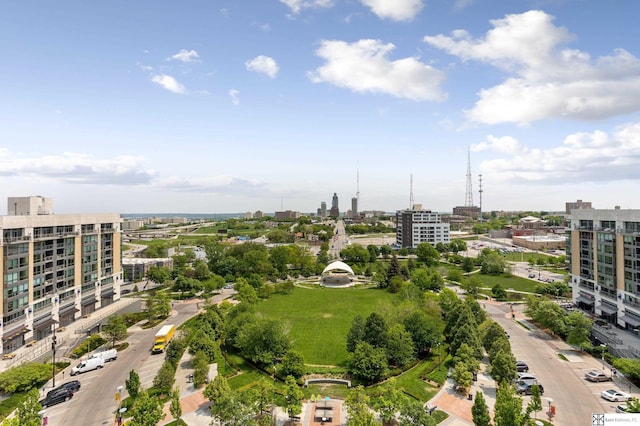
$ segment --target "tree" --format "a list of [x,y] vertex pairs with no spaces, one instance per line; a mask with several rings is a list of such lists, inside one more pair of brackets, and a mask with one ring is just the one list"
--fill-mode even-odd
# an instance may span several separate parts
[[425,354],[430,350],[434,342],[439,339],[439,334],[436,320],[429,318],[425,312],[421,310],[414,310],[403,322],[404,328],[410,333],[414,346],[417,355]]
[[241,278],[237,280],[237,281],[234,287],[237,292],[235,297],[242,302],[250,304],[254,304],[258,302],[258,297],[255,288],[248,283],[245,279]]
[[565,319],[567,335],[566,336],[567,343],[580,347],[589,347],[591,344],[589,338],[593,321],[581,312],[579,311],[573,311],[568,314]]
[[162,409],[162,406],[156,396],[150,396],[147,392],[143,390],[139,394],[132,412],[132,420],[127,424],[131,426],[156,426],[165,416]]
[[472,414],[473,422],[475,426],[491,426],[491,420],[490,413],[482,392],[477,392],[474,403],[472,407]]
[[402,367],[413,360],[415,351],[411,334],[405,330],[403,324],[396,324],[390,328],[387,334],[387,343],[386,347],[388,358],[391,364]]
[[127,326],[123,319],[120,315],[112,315],[109,319],[106,325],[102,328],[102,332],[106,335],[107,339],[112,342],[112,347],[115,347],[115,343],[122,340],[126,339],[127,335]]
[[351,264],[355,264],[364,265],[369,262],[370,258],[370,252],[366,248],[359,244],[351,244],[340,251],[340,256],[346,263]]
[[239,331],[236,340],[236,345],[241,350],[242,354],[253,362],[266,366],[272,365],[275,359],[283,356],[290,349],[291,345],[284,325],[281,321],[273,319],[265,319],[261,318],[247,325]]
[[527,407],[527,413],[534,412],[534,418],[537,419],[537,412],[543,410],[542,403],[540,393],[540,389],[537,384],[533,384],[531,387],[532,396],[530,401]]
[[181,293],[180,297],[183,298],[185,292],[189,293],[190,292],[194,292],[200,290],[202,287],[202,283],[194,278],[189,278],[181,275],[177,277],[173,286],[173,290]]
[[515,359],[510,351],[499,350],[494,357],[489,368],[489,373],[496,383],[501,383],[506,382],[511,383],[517,376],[515,363]]
[[374,407],[378,412],[384,424],[390,423],[396,416],[403,404],[405,399],[402,391],[397,388],[395,381],[392,378],[388,383],[382,386],[380,394],[374,401]]
[[422,404],[418,401],[409,401],[408,403],[404,404],[400,411],[400,421],[403,426],[436,426],[437,424],[434,418],[426,412]]
[[507,298],[507,294],[506,290],[504,290],[500,284],[497,284],[492,287],[492,294],[496,300],[506,300]]
[[364,340],[364,320],[361,315],[356,315],[352,321],[352,324],[346,338],[346,345],[348,353],[354,352],[357,344]]
[[176,386],[171,393],[170,412],[174,419],[180,420],[182,413],[182,409],[180,401],[180,394],[179,390]]
[[366,342],[362,342],[357,345],[355,350],[350,358],[350,370],[355,376],[367,383],[372,383],[382,378],[387,367],[387,359],[385,350],[381,348],[376,348]]
[[376,312],[372,312],[367,318],[365,323],[363,340],[374,347],[386,347],[387,339],[388,327],[384,318],[384,317]]
[[280,375],[285,376],[292,376],[297,379],[301,377],[305,372],[304,360],[303,355],[299,352],[293,350],[289,350],[284,356],[279,366],[279,370]]
[[285,380],[285,385],[286,387],[284,396],[285,398],[285,406],[283,407],[290,417],[296,416],[302,412],[302,400],[304,396],[303,392],[300,389],[293,376],[287,376]]
[[139,374],[134,370],[130,370],[129,377],[125,382],[126,389],[130,397],[135,400],[140,392],[140,388],[141,384]]
[[43,409],[39,402],[39,393],[37,389],[32,389],[27,394],[25,398],[18,404],[16,416],[18,426],[40,426],[42,422],[38,413]]
[[472,382],[472,373],[463,362],[458,362],[455,366],[452,373],[452,377],[456,384],[458,389],[463,390],[463,394],[467,392],[471,386]]
[[415,253],[418,259],[428,267],[436,265],[440,258],[440,253],[429,243],[424,242],[417,245]]
[[522,412],[522,398],[517,395],[513,386],[503,381],[498,388],[494,410],[494,420],[495,426],[522,426],[526,424],[526,417]]
[[347,413],[347,425],[352,426],[372,426],[376,425],[374,414],[369,409],[369,398],[366,394],[363,387],[360,385],[351,389],[347,395],[344,403]]
[[463,342],[455,353],[453,359],[453,365],[460,363],[464,364],[467,370],[473,372],[477,372],[480,367],[480,362],[476,359],[474,355],[473,350],[470,346]]
[[385,278],[384,287],[388,287],[394,277],[401,277],[402,274],[398,258],[394,253],[390,262],[389,266],[386,271]]
[[464,257],[463,261],[461,266],[464,272],[468,273],[474,270],[475,266],[475,263],[473,259],[468,257]]
[[209,370],[209,365],[208,358],[206,354],[202,352],[197,352],[193,357],[191,362],[193,369],[193,384],[195,388],[199,388],[201,386],[206,383],[207,378]]
[[148,270],[146,274],[147,278],[155,283],[162,284],[170,280],[171,276],[171,272],[168,268],[156,265],[152,265]]
[[156,376],[153,381],[153,386],[159,389],[164,393],[168,393],[171,389],[175,381],[175,370],[173,366],[170,362],[165,361],[162,365]]

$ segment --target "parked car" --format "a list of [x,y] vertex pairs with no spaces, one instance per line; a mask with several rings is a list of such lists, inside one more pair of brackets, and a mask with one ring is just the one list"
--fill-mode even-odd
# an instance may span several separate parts
[[621,404],[616,407],[616,413],[627,413],[628,408],[627,408],[626,404]]
[[516,364],[516,368],[517,372],[528,372],[529,368],[527,364],[523,361],[517,361]]
[[516,382],[521,381],[528,381],[537,380],[537,378],[533,375],[528,373],[522,372],[517,372],[518,378],[516,381]]
[[606,375],[604,372],[601,372],[593,370],[585,374],[585,379],[589,381],[596,382],[610,381],[612,380],[611,376]]
[[70,389],[62,388],[50,392],[44,399],[40,401],[40,405],[41,405],[43,409],[53,405],[70,400],[73,396],[73,392]]
[[601,397],[610,401],[616,402],[621,401],[627,401],[631,396],[628,394],[624,392],[613,389],[609,389],[609,390],[604,391],[601,393]]
[[96,357],[94,358],[90,358],[73,367],[70,374],[73,376],[77,374],[86,372],[90,371],[104,367],[105,362],[102,357]]
[[536,275],[534,273],[530,273],[529,275],[528,273],[528,278],[535,278]]
[[520,394],[532,395],[532,386],[536,385],[539,387],[540,395],[544,395],[544,390],[543,385],[536,381],[519,381],[516,386],[516,391]]
[[72,380],[59,386],[52,390],[47,393],[47,396],[58,390],[63,389],[68,389],[73,393],[75,393],[80,390],[81,386],[81,385],[80,381],[76,380]]
[[101,358],[106,362],[112,361],[117,359],[117,350],[115,349],[108,349],[108,350],[97,352],[94,353],[89,356],[89,359],[100,357]]

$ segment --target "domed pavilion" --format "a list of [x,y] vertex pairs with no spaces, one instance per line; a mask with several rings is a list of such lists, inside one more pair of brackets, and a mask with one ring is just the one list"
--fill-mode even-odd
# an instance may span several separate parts
[[326,287],[348,287],[353,286],[356,279],[355,273],[349,265],[341,261],[334,261],[328,265],[323,271],[320,278],[320,284]]

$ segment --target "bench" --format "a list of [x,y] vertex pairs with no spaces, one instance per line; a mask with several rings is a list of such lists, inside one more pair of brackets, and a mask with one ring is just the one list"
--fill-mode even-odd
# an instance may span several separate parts
[[351,388],[351,382],[350,380],[331,378],[317,378],[315,379],[309,379],[305,380],[304,388],[305,387],[306,388],[310,384],[320,383],[341,384],[345,385],[349,388]]
[[36,344],[36,340],[34,339],[35,340],[31,340],[27,342],[25,346],[27,347],[31,347],[35,345]]
[[4,360],[8,360],[12,359],[16,357],[16,354],[14,353],[6,353],[8,354],[3,354],[2,359]]

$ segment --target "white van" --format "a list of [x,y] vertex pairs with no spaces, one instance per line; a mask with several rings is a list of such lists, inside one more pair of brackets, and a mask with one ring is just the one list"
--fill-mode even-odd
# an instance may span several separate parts
[[112,361],[117,359],[117,350],[115,349],[110,349],[108,350],[102,351],[94,353],[88,357],[90,359],[98,357],[99,357],[103,359],[106,362]]
[[86,372],[90,371],[104,367],[105,360],[101,357],[94,357],[81,362],[81,363],[71,369],[71,375],[74,376],[77,374]]

